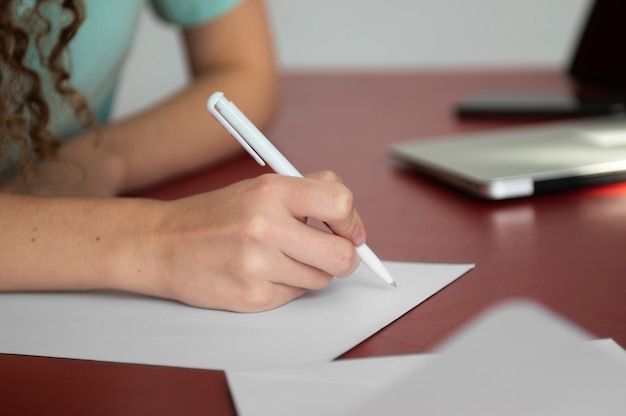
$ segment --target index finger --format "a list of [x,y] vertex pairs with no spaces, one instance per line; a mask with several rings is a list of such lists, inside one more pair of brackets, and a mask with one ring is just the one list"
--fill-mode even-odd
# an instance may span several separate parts
[[354,207],[354,200],[352,192],[331,172],[322,172],[314,175],[325,179],[317,179],[305,178],[296,189],[292,192],[288,208],[293,215],[314,218],[323,222],[336,234],[349,240],[356,246],[363,244],[366,238],[365,230],[361,218]]

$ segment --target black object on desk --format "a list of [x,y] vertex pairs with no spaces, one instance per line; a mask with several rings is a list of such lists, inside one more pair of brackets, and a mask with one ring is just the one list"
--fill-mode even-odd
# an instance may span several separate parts
[[596,0],[592,6],[569,65],[567,73],[574,83],[573,92],[488,92],[469,97],[456,105],[455,109],[458,116],[527,116],[532,115],[555,116],[578,116],[626,113],[626,55],[624,45],[626,38],[626,2],[622,0]]

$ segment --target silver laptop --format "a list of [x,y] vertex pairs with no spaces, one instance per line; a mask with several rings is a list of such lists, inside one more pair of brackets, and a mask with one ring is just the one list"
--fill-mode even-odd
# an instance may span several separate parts
[[402,164],[481,198],[497,200],[535,195],[541,193],[575,187],[626,180],[626,117],[603,117],[555,123],[546,123],[530,127],[523,127],[445,137],[435,139],[411,141],[394,144],[391,149],[391,156]]

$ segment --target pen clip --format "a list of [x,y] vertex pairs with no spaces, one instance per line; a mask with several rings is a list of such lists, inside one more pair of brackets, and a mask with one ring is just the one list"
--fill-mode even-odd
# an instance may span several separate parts
[[222,103],[227,105],[228,101],[222,92],[214,92],[207,101],[207,109],[215,118],[241,145],[261,166],[265,166],[266,164],[264,160],[260,156],[248,143],[236,129],[220,112],[216,106],[219,101],[223,100],[227,103]]

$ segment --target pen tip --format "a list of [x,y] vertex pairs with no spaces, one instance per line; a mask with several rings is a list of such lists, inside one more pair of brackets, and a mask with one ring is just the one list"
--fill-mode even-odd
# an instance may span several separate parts
[[389,284],[395,288],[397,288],[397,285],[395,281],[393,281]]

